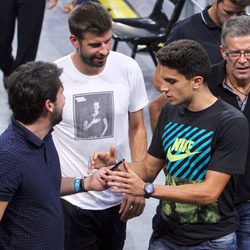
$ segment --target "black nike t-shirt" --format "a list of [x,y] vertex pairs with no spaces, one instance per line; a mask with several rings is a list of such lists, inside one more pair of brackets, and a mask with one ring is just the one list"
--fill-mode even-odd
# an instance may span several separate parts
[[[165,160],[166,185],[177,185],[190,184],[198,182],[202,182],[205,178],[207,170],[211,170],[225,173],[230,175],[243,173],[245,168],[246,152],[248,139],[248,135],[242,133],[242,131],[248,131],[248,123],[243,114],[230,105],[219,99],[213,105],[206,109],[198,112],[192,112],[186,109],[182,106],[172,106],[168,104],[164,107],[160,116],[158,122],[148,153],[157,158]],[[232,177],[215,204],[205,206],[200,205],[177,203],[164,200],[161,201],[153,223],[154,232],[165,237],[170,241],[176,244],[185,245],[193,245],[207,240],[221,237],[234,231],[238,224],[237,216],[233,203],[233,195],[234,183]]]

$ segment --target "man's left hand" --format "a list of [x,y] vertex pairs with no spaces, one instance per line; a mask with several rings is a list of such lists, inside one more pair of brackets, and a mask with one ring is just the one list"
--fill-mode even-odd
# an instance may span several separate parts
[[114,164],[115,164],[116,158],[116,147],[113,145],[112,145],[109,152],[96,152],[91,156],[87,172],[88,174],[94,169],[101,169],[101,168],[110,166]]
[[124,197],[120,207],[119,213],[121,214],[121,217],[120,217],[123,222],[125,222],[130,219],[137,216],[141,215],[144,210],[145,206],[145,199],[142,197],[137,197],[131,196],[127,194],[124,194]]
[[92,175],[87,176],[87,177],[84,182],[84,187],[86,191],[92,191],[90,190],[100,191],[104,190],[108,188],[107,183],[107,168],[103,168],[99,170]]

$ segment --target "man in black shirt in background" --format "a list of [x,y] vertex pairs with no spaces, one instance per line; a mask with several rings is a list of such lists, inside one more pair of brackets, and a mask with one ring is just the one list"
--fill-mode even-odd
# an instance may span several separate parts
[[[211,76],[208,81],[209,87],[213,94],[221,98],[241,111],[245,115],[250,123],[250,103],[249,99],[250,83],[250,16],[242,16],[226,21],[222,29],[221,52],[224,59],[222,62],[213,66]],[[236,187],[235,198],[235,204],[240,220],[240,225],[237,231],[237,243],[240,250],[248,250],[250,246],[250,180],[250,146],[248,149],[246,171],[244,175],[239,175]],[[242,131],[243,135],[246,131]]]

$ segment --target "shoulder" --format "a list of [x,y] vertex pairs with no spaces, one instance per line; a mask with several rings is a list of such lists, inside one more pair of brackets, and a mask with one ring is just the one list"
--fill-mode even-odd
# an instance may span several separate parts
[[[245,116],[241,111],[237,109],[233,106],[230,104],[226,102],[221,99],[219,99],[218,102],[220,106],[221,110],[220,112],[221,114],[221,118],[225,120],[226,121],[233,121],[237,127],[239,122],[241,119],[243,123],[247,123],[248,125],[248,122]],[[237,119],[237,123],[236,121]]]
[[226,74],[226,63],[224,60],[220,62],[215,64],[212,64],[211,69],[211,73],[218,73],[224,75]]
[[193,24],[197,24],[198,21],[198,23],[203,22],[202,17],[202,13],[204,12],[200,12],[195,14],[190,16],[190,17],[185,19],[184,22],[187,26],[187,24],[189,25]]
[[108,57],[112,63],[117,62],[118,62],[123,65],[122,66],[126,65],[130,65],[130,64],[134,65],[138,65],[138,63],[132,58],[119,52],[114,51],[110,51],[109,57]]
[[[16,145],[22,146],[20,142],[19,137],[15,130],[11,127],[10,126],[1,134],[0,139],[0,151],[5,153],[7,154],[11,154],[16,151],[16,150],[15,150]],[[16,148],[17,149],[18,149],[18,147]]]
[[119,71],[120,72],[136,73],[137,74],[139,70],[141,73],[141,70],[137,62],[132,58],[128,56],[118,52],[114,51],[110,51],[109,58],[108,56],[107,64],[110,69],[110,70],[115,71],[115,69]]
[[225,66],[226,64],[224,60],[220,62],[212,65],[211,68],[212,73],[214,71],[218,72],[217,71],[224,73],[225,73]]
[[19,142],[18,137],[13,134],[13,131],[10,131],[10,129],[7,129],[0,137],[0,169],[1,173],[0,174],[6,171],[11,172],[12,172],[17,168],[17,164],[16,164],[18,161],[16,159],[18,152],[19,148],[22,148],[23,145]]
[[68,55],[63,57],[62,57],[54,61],[55,64],[60,67],[61,66],[62,67],[66,64],[70,62],[71,54]]
[[220,79],[222,78],[223,80],[226,74],[226,64],[224,60],[216,64],[213,64],[211,67],[211,78],[215,77]]
[[166,44],[167,44],[173,41],[181,39],[195,39],[199,33],[201,29],[200,27],[203,22],[200,13],[197,13],[183,20],[179,21],[173,25],[170,32],[167,37]]
[[225,61],[221,61],[220,63],[215,64],[211,66],[211,71],[210,76],[208,80],[208,85],[210,86],[215,84],[217,85],[222,83],[226,75],[226,66]]
[[[202,21],[201,14],[202,13],[197,13],[187,18],[177,22],[173,27],[173,29],[186,29],[187,27],[193,29],[196,27],[193,25],[197,25],[200,22]],[[188,33],[188,30],[187,31]]]

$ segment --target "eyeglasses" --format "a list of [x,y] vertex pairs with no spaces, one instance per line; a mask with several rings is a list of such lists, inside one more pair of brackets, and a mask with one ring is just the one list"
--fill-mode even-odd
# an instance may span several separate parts
[[246,50],[248,51],[232,51],[226,52],[226,55],[232,60],[237,60],[242,56],[240,55],[244,55],[245,58],[249,60],[250,60],[250,50]]

